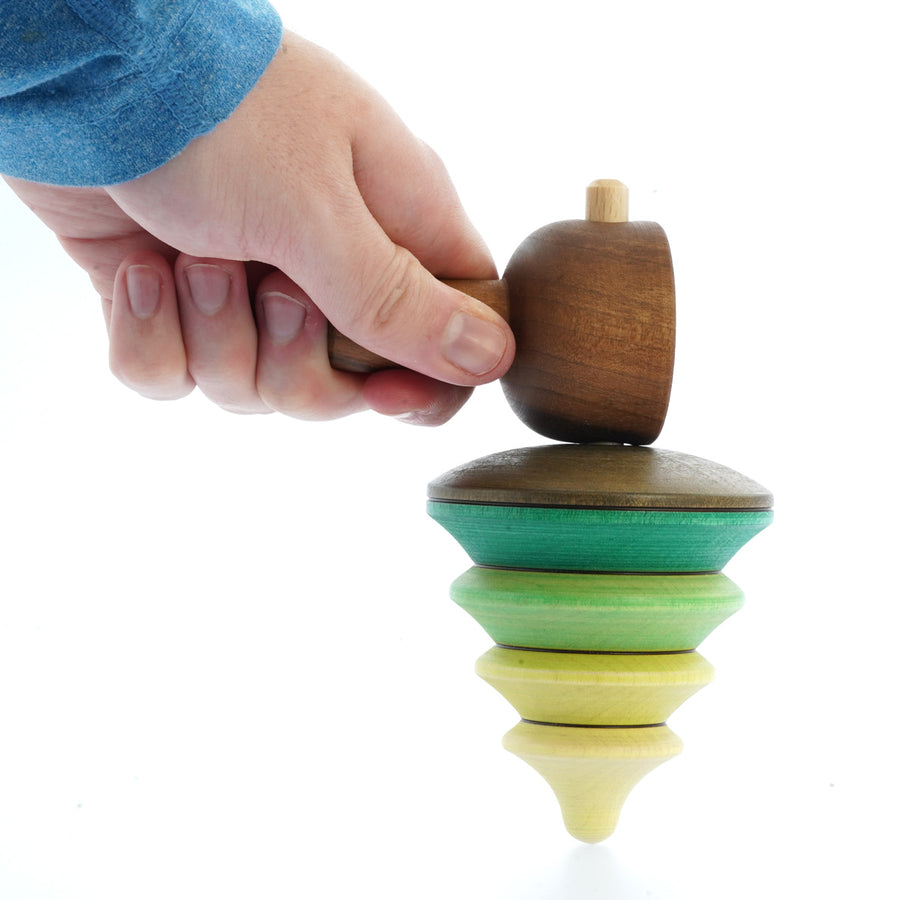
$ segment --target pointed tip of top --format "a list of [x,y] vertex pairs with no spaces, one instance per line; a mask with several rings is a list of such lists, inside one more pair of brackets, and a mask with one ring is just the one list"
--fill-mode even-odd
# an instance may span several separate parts
[[610,836],[617,826],[621,810],[630,791],[648,772],[679,753],[682,747],[681,740],[665,725],[640,728],[583,728],[540,724],[522,721],[506,734],[503,741],[504,747],[537,770],[552,788],[558,800],[566,828],[573,837],[585,843],[598,843]]

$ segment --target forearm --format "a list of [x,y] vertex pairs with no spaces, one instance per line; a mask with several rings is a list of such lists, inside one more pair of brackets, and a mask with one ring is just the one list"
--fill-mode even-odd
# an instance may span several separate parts
[[281,25],[277,14],[265,0],[71,0],[49,4],[44,0],[2,0],[0,22],[0,172],[24,179],[62,185],[94,186],[119,183],[141,176],[170,160],[198,136],[210,131],[232,113],[266,69],[280,43]]

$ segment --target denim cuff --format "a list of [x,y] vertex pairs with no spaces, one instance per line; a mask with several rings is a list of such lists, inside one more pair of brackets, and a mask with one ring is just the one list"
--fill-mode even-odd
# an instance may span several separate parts
[[277,12],[264,0],[145,0],[111,3],[104,0],[69,0],[65,3],[19,1],[14,15],[0,26],[0,172],[32,181],[68,186],[99,186],[120,183],[143,175],[173,158],[195,138],[211,130],[231,114],[260,78],[280,45],[282,26]]

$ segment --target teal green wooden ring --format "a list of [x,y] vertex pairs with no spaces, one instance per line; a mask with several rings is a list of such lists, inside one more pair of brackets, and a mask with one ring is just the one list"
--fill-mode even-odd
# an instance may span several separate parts
[[772,510],[721,510],[588,509],[565,507],[535,507],[479,504],[429,500],[428,513],[454,537],[477,565],[545,570],[638,573],[687,573],[718,572],[746,542],[772,523]]
[[454,601],[476,619],[496,643],[515,647],[581,651],[654,652],[695,649],[715,628],[743,606],[743,592],[724,574],[691,575],[604,575],[507,570],[473,567],[454,581],[449,592]]

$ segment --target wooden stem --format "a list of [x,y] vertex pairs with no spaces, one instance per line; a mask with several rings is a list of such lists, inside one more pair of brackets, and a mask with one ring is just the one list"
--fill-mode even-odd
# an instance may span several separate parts
[[[343,371],[365,374],[387,368],[396,368],[396,364],[362,347],[332,327],[329,327],[329,357],[333,368]],[[444,280],[444,283],[484,303],[496,312],[507,321],[509,320],[509,299],[507,285],[503,280]]]

